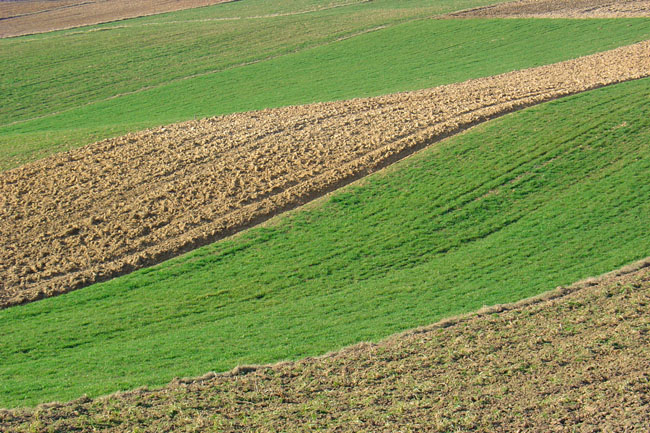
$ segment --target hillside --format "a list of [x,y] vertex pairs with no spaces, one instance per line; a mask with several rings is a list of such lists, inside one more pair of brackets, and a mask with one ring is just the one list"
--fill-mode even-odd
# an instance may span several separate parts
[[[6,95],[0,108],[0,169],[12,168],[47,155],[130,132],[186,120],[266,108],[372,96],[433,87],[562,61],[650,39],[650,20],[432,20],[420,18],[446,8],[399,8],[384,1],[271,18],[213,21],[196,18],[167,23],[158,17],[99,31],[0,40],[0,72]],[[244,1],[214,7],[224,10]],[[355,58],[355,67],[351,69],[348,61]]]
[[117,21],[125,19],[217,4],[232,0],[113,0],[86,1],[80,0],[46,1],[4,0],[0,6],[0,38],[47,32],[107,22]]
[[197,379],[177,380],[162,389],[150,391],[145,389],[94,399],[83,398],[69,403],[44,405],[34,410],[0,411],[0,431],[14,433],[60,431],[104,432],[249,431],[350,431],[395,432],[407,426],[409,431],[446,432],[452,431],[511,432],[620,431],[645,433],[650,426],[650,321],[647,314],[650,303],[650,259],[625,270],[560,289],[533,300],[486,309],[479,313],[448,320],[392,337],[375,344],[362,343],[318,358],[308,358],[297,362],[238,368],[227,374],[209,374]]
[[55,399],[68,400],[85,393],[94,396],[145,385],[160,386],[175,377],[227,370],[239,364],[270,362],[316,355],[364,340],[377,340],[391,334],[495,303],[512,302],[591,275],[596,275],[650,255],[647,217],[650,213],[649,107],[650,79],[643,79],[587,92],[510,114],[441,142],[308,207],[273,220],[266,227],[255,228],[159,265],[64,295],[0,311],[0,331],[4,344],[0,361],[0,406],[26,406]]
[[475,124],[536,103],[614,83],[650,76],[650,43],[646,42],[566,62],[428,90],[367,99],[248,113],[191,122],[109,140],[33,164],[0,175],[0,194],[5,198],[0,213],[0,229],[7,235],[0,239],[0,308],[63,293],[156,263],[224,237],[312,199],[397,160],[436,141]]
[[[525,0],[495,4],[489,0],[244,0],[58,31],[0,39],[0,409],[0,432],[237,431],[650,431],[650,350],[648,308],[650,277],[650,9],[646,0]],[[151,3],[56,0],[57,12],[74,16],[74,9]],[[14,1],[0,3],[0,32],[11,13],[5,7]],[[23,8],[44,8],[46,2],[31,1]],[[188,3],[159,1],[155,7]],[[621,268],[598,279],[582,279]]]
[[650,1],[644,0],[574,0],[569,2],[560,0],[520,0],[474,8],[450,14],[454,18],[463,17],[467,18],[476,17],[487,18],[568,18],[624,18],[650,16]]

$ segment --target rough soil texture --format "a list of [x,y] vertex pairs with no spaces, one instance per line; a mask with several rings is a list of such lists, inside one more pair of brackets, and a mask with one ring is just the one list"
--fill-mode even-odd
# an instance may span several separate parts
[[650,1],[646,0],[550,0],[522,0],[476,8],[447,15],[448,17],[507,18],[614,18],[637,17],[650,17]]
[[77,5],[84,2],[81,0],[46,0],[40,1],[18,0],[2,0],[0,3],[0,19],[8,18],[31,14],[38,13],[52,9],[68,7],[72,5]]
[[1,0],[0,5],[0,38],[40,33],[108,22],[137,17],[217,4],[236,0],[58,0],[40,1],[18,0]]
[[649,258],[632,267],[514,304],[490,307],[476,313],[398,335],[376,344],[362,343],[325,356],[267,366],[243,366],[224,374],[211,373],[196,379],[177,379],[165,388],[152,391],[144,389],[94,399],[84,398],[65,404],[46,404],[33,409],[0,411],[0,432],[83,432],[270,431],[467,432],[649,432],[650,426],[650,262]]
[[561,63],[420,91],[372,98],[272,109],[192,121],[106,140],[0,174],[0,308],[59,294],[157,263],[260,222],[280,212],[302,204],[380,168],[449,135],[508,112],[565,95],[650,75],[650,40],[638,44]]

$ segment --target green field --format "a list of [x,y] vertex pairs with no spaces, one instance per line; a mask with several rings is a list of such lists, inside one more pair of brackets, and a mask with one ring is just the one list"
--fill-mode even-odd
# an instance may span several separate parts
[[[0,107],[0,127],[55,114],[125,94],[204,74],[217,72],[306,50],[381,27],[492,2],[488,0],[376,0],[370,3],[363,0],[284,0],[271,2],[264,0],[248,0],[232,3],[51,33],[0,40],[0,83],[4,100]],[[80,145],[108,136],[142,127],[131,123],[123,126],[105,118],[98,126],[73,113],[66,120],[81,121],[73,130],[61,133],[61,125],[52,133],[52,124],[57,125],[56,120],[43,124],[32,122],[25,128],[3,130],[0,142],[0,169],[6,169],[68,147]],[[128,101],[111,105],[118,112],[128,106]],[[147,125],[160,124],[161,118],[145,118]],[[173,121],[183,120],[198,113],[191,113],[182,118],[172,117]],[[26,131],[36,131],[41,133],[26,137]],[[187,102],[181,94],[169,95]],[[149,107],[157,105],[156,101],[148,100]]]
[[93,396],[143,385],[160,386],[176,376],[199,375],[211,370],[222,371],[244,363],[263,363],[315,355],[363,340],[376,340],[394,333],[489,304],[513,301],[610,270],[650,254],[650,103],[650,78],[592,91],[511,114],[440,143],[354,185],[262,226],[152,268],[65,295],[0,311],[0,408],[75,398],[85,393]]
[[[0,71],[5,99],[0,109],[0,171],[52,153],[130,131],[194,118],[270,107],[374,95],[425,88],[569,59],[650,38],[650,19],[604,20],[425,20],[416,18],[467,5],[485,3],[489,1],[442,2],[433,7],[421,7],[426,1],[399,2],[383,0],[298,15],[187,23],[200,16],[198,10],[172,14],[98,26],[105,31],[68,31],[0,41]],[[246,1],[206,9],[215,15],[231,13]],[[309,9],[311,1],[292,6]],[[248,8],[261,7],[260,2],[251,2]],[[386,26],[368,33],[357,33]]]

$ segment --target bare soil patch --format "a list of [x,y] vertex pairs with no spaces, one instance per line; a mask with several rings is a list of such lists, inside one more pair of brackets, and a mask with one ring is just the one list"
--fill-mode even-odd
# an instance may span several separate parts
[[77,5],[85,2],[82,0],[46,0],[40,1],[18,0],[3,0],[0,4],[0,19],[8,18],[31,14],[47,11],[53,9],[65,7],[72,5]]
[[152,391],[142,389],[95,399],[84,398],[65,404],[46,404],[34,409],[0,411],[0,431],[25,432],[70,431],[90,432],[257,431],[361,431],[384,432],[407,431],[447,432],[452,431],[492,432],[648,432],[650,420],[650,259],[628,269],[579,283],[520,303],[487,308],[482,311],[398,335],[376,344],[364,343],[318,358],[266,366],[243,366],[224,374],[211,373],[196,379],[177,379],[165,388]]
[[0,4],[0,38],[39,33],[97,24],[125,19],[217,4],[237,0],[58,0],[40,1],[18,0],[2,0]]
[[487,6],[449,14],[448,17],[462,17],[501,18],[614,18],[637,17],[650,17],[650,0],[573,0],[569,1],[563,0],[522,0]]
[[421,91],[371,98],[273,109],[191,121],[106,140],[0,174],[0,308],[59,294],[150,265],[222,238],[302,204],[383,167],[449,135],[508,112],[569,94],[650,75],[650,40],[638,44],[561,63]]

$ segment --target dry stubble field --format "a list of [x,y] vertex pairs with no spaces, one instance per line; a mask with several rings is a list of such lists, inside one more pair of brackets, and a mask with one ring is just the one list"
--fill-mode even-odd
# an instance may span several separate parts
[[448,17],[505,18],[610,18],[643,17],[650,16],[650,0],[573,0],[569,1],[563,0],[523,0],[476,8],[451,14]]
[[165,388],[151,391],[144,389],[95,399],[83,398],[66,404],[52,403],[34,409],[0,411],[0,431],[24,432],[69,431],[124,432],[229,431],[351,431],[394,432],[409,426],[407,431],[540,432],[588,431],[646,433],[650,427],[650,320],[650,258],[622,270],[556,290],[536,298],[509,305],[490,307],[476,314],[450,319],[373,344],[364,343],[324,356],[268,366],[240,367],[224,375],[211,373],[197,379],[177,379]]
[[157,14],[233,1],[233,0],[80,0],[45,1],[11,0],[3,0],[0,4],[0,38],[40,33],[108,22],[131,18]]
[[619,82],[650,75],[649,41],[561,63],[420,91],[372,98],[265,110],[186,122],[99,142],[0,174],[0,231],[5,234],[0,240],[0,309],[66,292],[156,263],[216,240],[299,205],[380,168],[449,135],[496,116],[551,99]]

